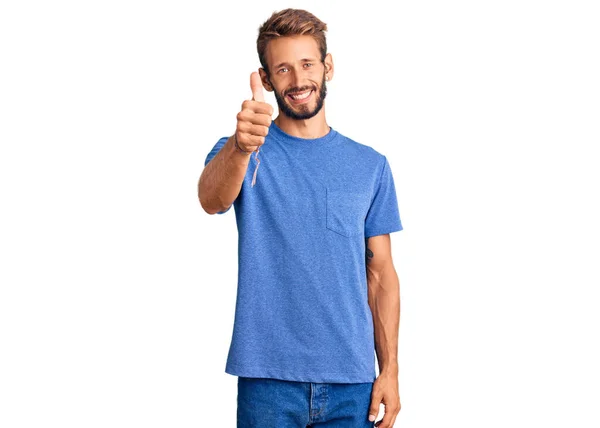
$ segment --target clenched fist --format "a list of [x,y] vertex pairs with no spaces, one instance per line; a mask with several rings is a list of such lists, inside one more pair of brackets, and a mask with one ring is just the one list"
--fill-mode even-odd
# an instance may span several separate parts
[[252,72],[250,79],[250,84],[252,92],[252,100],[247,100],[242,103],[242,109],[237,115],[237,124],[235,136],[239,147],[243,150],[249,153],[256,151],[264,142],[269,130],[269,126],[271,125],[273,110],[272,106],[264,102],[263,88],[258,72]]

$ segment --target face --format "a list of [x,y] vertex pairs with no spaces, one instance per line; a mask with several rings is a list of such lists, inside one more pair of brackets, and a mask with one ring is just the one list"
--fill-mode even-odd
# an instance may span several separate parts
[[310,36],[289,36],[275,39],[270,41],[267,46],[266,57],[270,72],[268,76],[262,69],[261,74],[274,92],[280,111],[288,117],[298,120],[308,119],[319,113],[323,106],[327,91],[325,77],[332,75],[333,66],[331,60],[331,55],[327,54],[324,63],[320,61],[320,54],[317,42]]

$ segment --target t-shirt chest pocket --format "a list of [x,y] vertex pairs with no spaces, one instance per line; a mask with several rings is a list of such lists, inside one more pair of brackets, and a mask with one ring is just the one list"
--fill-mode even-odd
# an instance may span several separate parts
[[347,237],[358,235],[364,232],[364,226],[366,214],[368,210],[370,199],[370,193],[350,189],[328,186],[326,189],[326,227],[330,230]]

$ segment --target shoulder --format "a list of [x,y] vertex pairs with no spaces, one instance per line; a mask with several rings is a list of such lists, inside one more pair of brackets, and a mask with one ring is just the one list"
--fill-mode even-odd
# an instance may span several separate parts
[[385,161],[385,156],[374,148],[364,143],[359,142],[351,138],[344,135],[338,131],[336,131],[341,142],[341,147],[353,157],[355,157],[363,163],[369,164],[381,168]]

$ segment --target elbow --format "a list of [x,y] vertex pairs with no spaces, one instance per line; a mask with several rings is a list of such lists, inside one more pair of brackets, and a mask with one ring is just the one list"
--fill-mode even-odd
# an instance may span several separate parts
[[209,202],[208,193],[205,187],[203,180],[201,175],[198,184],[197,195],[201,208],[207,213],[211,215],[216,213],[219,211]]
[[224,210],[212,203],[211,203],[204,198],[202,193],[199,193],[198,198],[199,198],[199,202],[203,210],[210,215],[212,215]]
[[200,204],[202,208],[207,214],[212,215],[216,214],[219,210],[217,210],[207,205],[200,200]]
[[211,215],[217,214],[219,213],[223,213],[227,211],[229,207],[218,208],[210,207],[203,206],[204,211]]
[[214,185],[210,185],[210,181],[204,178],[204,172],[198,182],[198,200],[203,210],[207,213],[211,215],[226,211],[230,208],[233,202],[225,202]]
[[203,191],[201,186],[199,184],[198,193],[198,199],[201,206],[204,211],[210,215],[213,215],[226,210],[228,207],[223,206],[218,199],[218,198],[211,200],[207,196],[207,192]]

